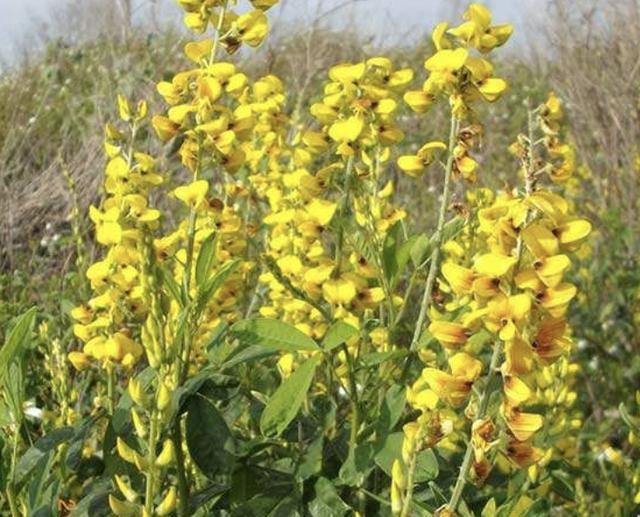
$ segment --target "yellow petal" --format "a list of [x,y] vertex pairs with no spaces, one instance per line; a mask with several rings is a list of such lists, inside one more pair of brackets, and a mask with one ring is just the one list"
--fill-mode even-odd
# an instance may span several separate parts
[[461,347],[468,340],[467,330],[464,326],[456,322],[440,321],[433,321],[428,328],[429,332],[446,348],[453,348],[453,349]]
[[437,52],[425,62],[425,67],[429,72],[440,71],[456,71],[463,67],[468,57],[468,50],[463,48],[458,48],[454,50],[444,49]]
[[561,245],[571,247],[575,246],[587,238],[591,231],[592,227],[591,223],[589,221],[581,219],[568,222],[557,228],[558,238]]
[[520,441],[528,441],[543,425],[544,421],[541,415],[530,413],[522,413],[516,410],[515,414],[506,417],[507,425],[515,437]]
[[410,91],[405,93],[403,97],[404,101],[408,104],[413,111],[417,113],[425,113],[428,109],[433,103],[434,99],[433,95],[430,94],[423,91]]
[[399,168],[409,175],[409,176],[416,177],[420,176],[425,170],[425,165],[423,161],[418,156],[412,155],[406,155],[398,158],[397,163]]
[[513,376],[506,376],[504,379],[504,391],[507,398],[512,405],[518,405],[528,400],[531,395],[531,390],[524,381],[522,381],[519,377]]
[[360,135],[364,127],[363,121],[360,117],[352,116],[347,119],[335,122],[329,129],[329,135],[335,142],[354,142]]
[[209,183],[205,180],[197,180],[189,185],[176,188],[173,192],[176,198],[191,206],[197,206],[203,201],[209,189]]
[[483,366],[482,362],[467,353],[462,352],[454,355],[448,360],[453,376],[460,377],[468,381],[475,381],[480,376]]
[[511,268],[515,264],[517,259],[514,257],[496,254],[497,253],[488,253],[477,258],[474,265],[474,270],[481,275],[497,278],[504,276]]
[[213,39],[206,39],[201,41],[195,42],[190,42],[185,45],[185,55],[192,61],[198,64],[204,59],[210,57],[213,46]]
[[523,241],[532,253],[538,258],[556,255],[558,251],[558,240],[554,234],[546,227],[538,223],[533,223],[529,225],[521,232]]

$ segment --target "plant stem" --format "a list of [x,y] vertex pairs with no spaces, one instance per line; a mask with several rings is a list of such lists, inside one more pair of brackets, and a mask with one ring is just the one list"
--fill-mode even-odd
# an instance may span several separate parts
[[[502,354],[503,344],[499,340],[494,346],[486,382],[475,417],[475,421],[483,419],[486,416],[490,398],[492,393],[491,388],[498,373],[498,363]],[[466,478],[471,465],[471,461],[473,456],[473,448],[471,440],[469,440],[456,482],[448,506],[449,510],[455,514],[456,509],[459,503],[466,482]]]
[[415,445],[413,449],[410,461],[407,467],[407,490],[404,498],[400,517],[408,517],[409,515],[414,489],[414,484],[415,472],[417,464],[418,449],[423,439],[422,433],[422,429],[419,429],[415,440]]
[[20,425],[19,423],[13,437],[12,451],[10,469],[9,482],[7,483],[6,492],[7,499],[12,517],[20,517],[20,513],[18,510],[14,492],[15,486],[15,474],[17,463],[17,456],[20,432]]
[[[476,415],[475,420],[479,420],[485,418],[491,393],[490,388],[498,372],[498,363],[502,350],[502,342],[498,341],[495,346],[491,360],[485,388],[480,400],[480,404]],[[531,194],[535,187],[535,176],[534,133],[535,129],[533,117],[534,112],[529,106],[528,113],[528,132],[529,146],[525,172],[525,191],[527,195]],[[469,440],[457,480],[448,507],[454,514],[460,500],[466,481],[466,477],[470,467],[473,454],[473,449],[471,440]],[[519,264],[523,250],[523,243],[522,239],[518,239],[516,250],[517,264]],[[530,220],[531,210],[528,210],[525,219],[527,222]]]
[[149,439],[147,445],[147,464],[148,462],[145,484],[145,510],[147,515],[152,515],[154,506],[155,494],[155,474],[156,449],[157,443],[157,432],[158,428],[157,423],[157,411],[154,404],[150,417]]
[[357,391],[357,384],[355,380],[355,376],[352,359],[347,347],[344,343],[342,347],[345,354],[348,370],[348,376],[349,392],[351,403],[351,424],[349,446],[350,451],[354,450],[357,444],[357,439],[358,429],[360,425],[359,405]]
[[220,10],[216,26],[216,30],[212,47],[209,60],[209,64],[213,64],[215,62],[217,50],[219,45],[220,33],[224,19],[228,6],[228,0],[225,0]]
[[410,351],[415,351],[418,342],[422,331],[428,309],[431,306],[433,290],[437,273],[438,273],[441,248],[443,240],[443,232],[450,195],[452,173],[454,161],[454,148],[458,130],[459,122],[452,113],[450,123],[450,130],[448,148],[448,156],[445,168],[445,174],[442,197],[439,210],[439,214],[435,237],[435,245],[431,257],[431,261],[423,295],[419,313],[410,347]]
[[190,515],[189,510],[189,487],[186,474],[185,465],[185,457],[182,448],[182,435],[181,422],[178,417],[173,427],[173,438],[176,455],[176,461],[178,484],[178,498],[177,515],[180,517],[186,517]]
[[115,391],[114,387],[115,381],[115,375],[114,366],[110,363],[107,367],[107,408],[110,415],[114,415],[115,405]]
[[335,254],[335,267],[333,273],[333,278],[338,278],[340,274],[341,264],[343,256],[344,236],[344,217],[349,207],[350,197],[351,178],[354,160],[352,155],[350,156],[347,161],[343,186],[343,199],[340,208],[340,217],[341,219],[338,231]]

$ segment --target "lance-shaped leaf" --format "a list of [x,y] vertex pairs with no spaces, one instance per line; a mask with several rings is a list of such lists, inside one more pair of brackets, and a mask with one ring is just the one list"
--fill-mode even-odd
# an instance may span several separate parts
[[328,329],[321,343],[322,347],[325,351],[329,351],[339,346],[358,334],[358,329],[342,321],[338,320]]
[[320,349],[314,340],[293,326],[275,319],[261,318],[239,321],[231,327],[230,333],[239,340],[245,346],[258,345],[268,349],[286,352],[311,351],[316,351]]
[[261,416],[260,427],[263,434],[270,437],[279,436],[297,415],[300,408],[306,397],[314,377],[317,366],[320,362],[322,356],[316,355],[300,365],[291,376],[286,379],[274,393],[269,400]]

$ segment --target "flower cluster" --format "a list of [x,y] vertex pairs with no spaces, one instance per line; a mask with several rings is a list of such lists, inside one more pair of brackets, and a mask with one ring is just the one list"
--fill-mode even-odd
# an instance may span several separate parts
[[127,476],[115,475],[114,483],[122,498],[109,495],[111,510],[117,515],[168,515],[178,508],[183,515],[187,508],[184,470],[182,444],[175,436],[180,425],[173,395],[204,362],[204,342],[215,328],[240,318],[245,289],[246,276],[253,266],[247,258],[248,224],[240,214],[250,192],[232,177],[247,163],[256,161],[270,139],[270,124],[277,118],[283,102],[282,85],[275,76],[267,76],[253,83],[231,63],[216,60],[218,47],[233,53],[242,43],[257,47],[268,31],[264,11],[277,2],[252,2],[256,10],[238,17],[224,2],[210,1],[183,3],[186,25],[203,33],[211,21],[216,30],[213,38],[187,43],[184,52],[194,67],[158,84],[157,89],[169,106],[167,114],[153,116],[152,125],[162,142],[173,140],[176,154],[190,177],[187,183],[174,187],[169,196],[180,202],[186,215],[170,233],[160,234],[160,211],[150,206],[150,191],[166,181],[157,171],[154,158],[134,150],[148,113],[146,103],[140,103],[135,114],[124,97],[119,97],[120,118],[129,125],[129,140],[113,125],[108,125],[105,146],[109,161],[106,168],[104,187],[106,197],[99,208],[91,207],[90,215],[96,229],[96,242],[109,248],[103,258],[88,268],[87,275],[96,294],[86,305],[76,308],[72,314],[78,321],[74,332],[85,344],[81,352],[70,352],[69,359],[79,370],[88,367],[95,359],[108,373],[108,410],[113,413],[118,367],[131,370],[144,355],[151,369],[150,376],[127,378],[135,440],[116,439],[116,453],[145,477],[144,495],[138,492]]
[[[286,152],[280,153],[281,160],[272,160],[267,175],[270,185],[263,191],[271,211],[264,220],[271,230],[267,242],[269,269],[260,278],[269,288],[269,301],[260,308],[261,315],[280,318],[295,325],[305,333],[318,338],[323,336],[329,321],[335,318],[345,320],[358,329],[365,311],[375,311],[386,298],[392,314],[395,309],[392,288],[384,277],[382,264],[378,261],[385,237],[393,225],[405,217],[405,211],[395,208],[390,201],[394,184],[383,182],[383,165],[389,161],[390,147],[401,141],[404,135],[395,122],[399,94],[414,76],[410,69],[395,69],[391,61],[383,56],[362,62],[337,65],[330,70],[322,101],[311,106],[310,112],[322,127],[318,130],[307,130],[292,136]],[[291,370],[293,357],[289,354],[281,358],[280,365],[285,375]],[[326,155],[332,162],[313,171],[313,167]],[[376,342],[384,347],[384,329],[375,333]]]
[[[482,106],[500,99],[508,85],[495,74],[488,56],[511,37],[511,25],[494,25],[488,9],[471,3],[460,26],[437,25],[432,34],[434,51],[423,64],[428,74],[420,90],[410,90],[415,74],[382,56],[333,66],[305,126],[299,105],[291,112],[284,83],[273,73],[254,79],[217,54],[260,45],[268,32],[266,12],[278,0],[250,0],[248,12],[236,12],[237,0],[179,0],[187,27],[199,34],[213,33],[184,46],[188,67],[156,85],[168,108],[148,121],[146,102],[133,109],[124,96],[118,99],[120,122],[128,131],[107,125],[105,147],[108,156],[101,204],[89,208],[97,242],[105,252],[85,272],[94,294],[87,303],[71,311],[82,350],[69,353],[71,364],[96,376],[99,409],[92,414],[111,418],[104,435],[104,453],[120,465],[109,471],[108,503],[114,515],[190,515],[194,502],[213,489],[222,507],[244,512],[233,490],[244,468],[278,469],[306,495],[317,473],[316,491],[338,469],[345,496],[362,515],[368,510],[365,494],[388,473],[392,514],[407,517],[414,510],[413,488],[424,478],[419,466],[435,447],[449,458],[462,457],[448,502],[435,514],[456,515],[467,481],[480,486],[496,471],[509,475],[522,468],[543,493],[552,483],[545,467],[557,458],[574,462],[581,416],[574,408],[578,367],[568,359],[574,343],[566,311],[579,290],[569,279],[573,258],[591,232],[591,224],[578,216],[567,190],[575,188],[576,157],[561,135],[562,105],[554,93],[529,113],[528,128],[509,149],[517,161],[523,187],[497,191],[469,186],[477,181],[481,160],[474,158],[483,139]],[[431,167],[441,166],[442,189],[434,235],[410,235],[407,210],[394,200],[396,166],[415,182]],[[405,138],[399,114],[406,107],[422,115],[438,102],[449,108],[449,138],[425,142],[411,155],[396,152]],[[194,423],[203,413],[228,442],[201,455]],[[154,133],[170,147],[163,162],[138,151],[140,134]],[[313,429],[315,402],[321,399],[331,407],[325,428]],[[297,447],[290,447],[287,430],[303,406],[310,420],[299,420]],[[349,417],[349,433],[334,432],[334,419]],[[218,383],[239,388],[225,400],[218,399]],[[64,405],[63,422],[74,422],[78,416]],[[332,449],[330,462],[316,461],[315,455]],[[62,381],[53,387],[61,394],[70,390]],[[205,472],[208,461],[227,463]],[[323,471],[323,462],[343,466]],[[296,449],[295,462],[285,455]],[[269,396],[275,379],[280,386]]]
[[142,102],[133,114],[127,100],[119,97],[120,119],[129,124],[130,132],[127,146],[127,137],[113,125],[108,125],[106,131],[105,149],[109,159],[106,167],[104,184],[105,198],[100,208],[90,207],[89,215],[95,226],[96,241],[107,248],[104,257],[90,266],[86,274],[95,293],[88,303],[73,310],[72,315],[78,323],[74,327],[74,333],[84,344],[83,351],[70,353],[69,358],[76,368],[82,369],[90,365],[92,360],[98,361],[109,370],[118,365],[129,369],[142,357],[143,348],[127,327],[130,321],[143,319],[147,310],[143,300],[141,285],[141,268],[140,245],[146,233],[158,227],[160,215],[158,210],[150,207],[149,196],[151,190],[161,184],[163,180],[156,170],[154,159],[148,155],[134,150],[136,133],[146,117],[148,107]]
[[[568,455],[566,439],[580,423],[567,417],[576,398],[570,379],[575,370],[566,359],[573,346],[565,312],[576,293],[576,286],[563,279],[571,266],[570,253],[575,252],[591,231],[591,223],[575,216],[561,195],[539,184],[545,173],[555,182],[561,181],[553,163],[545,161],[542,153],[538,154],[538,132],[547,131],[558,110],[548,109],[557,102],[553,94],[547,103],[536,109],[537,123],[532,119],[529,135],[520,135],[516,154],[521,161],[526,187],[523,191],[504,192],[477,211],[477,232],[474,257],[451,253],[442,266],[443,286],[452,298],[439,309],[433,308],[429,332],[440,344],[446,357],[446,366],[428,365],[411,390],[410,402],[424,413],[437,415],[467,405],[465,414],[471,421],[467,471],[476,483],[483,483],[496,461],[506,468],[500,458],[507,458],[515,467],[527,467],[543,460],[550,461],[554,441]],[[503,379],[499,406],[491,396],[494,380],[499,374]],[[448,246],[452,252],[461,247],[460,243]],[[453,500],[449,509],[453,512],[458,501]],[[485,382],[475,386],[484,373]]]

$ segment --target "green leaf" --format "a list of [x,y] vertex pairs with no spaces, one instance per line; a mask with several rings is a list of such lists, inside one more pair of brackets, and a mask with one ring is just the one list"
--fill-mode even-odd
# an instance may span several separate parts
[[552,480],[551,487],[554,492],[562,497],[567,500],[571,501],[575,501],[575,493],[573,484],[571,482],[571,478],[565,473],[561,471],[557,470],[550,473]]
[[430,481],[428,484],[433,494],[437,506],[446,505],[449,501],[448,497],[444,494],[442,490],[434,481]]
[[205,504],[210,504],[221,497],[223,494],[229,490],[228,486],[213,484],[200,490],[189,497],[189,508],[191,511],[203,508]]
[[268,517],[301,517],[298,511],[299,503],[292,497],[286,497],[279,502],[267,516]]
[[221,365],[220,369],[224,370],[245,362],[249,362],[269,357],[279,353],[275,350],[269,349],[259,345],[253,345],[243,349],[229,358]]
[[624,403],[620,403],[619,407],[618,407],[620,415],[622,419],[632,430],[636,432],[640,431],[640,423],[633,417],[629,413]]
[[[434,233],[430,238],[423,234],[417,236],[410,251],[411,258],[417,268],[424,263],[431,255],[436,244],[437,238],[437,233]],[[443,243],[455,238],[463,229],[466,223],[465,219],[461,217],[456,217],[445,223],[443,228],[442,239]]]
[[60,444],[71,441],[76,434],[76,430],[72,426],[67,426],[54,430],[37,440],[23,455],[20,459],[16,467],[15,478],[18,484],[22,483],[44,457],[53,453]]
[[235,450],[234,440],[226,422],[215,406],[212,401],[200,394],[196,394],[189,398],[187,405],[186,432],[186,441],[189,452],[196,465],[208,478],[212,479],[217,475],[231,472],[235,462],[234,454]]
[[328,329],[322,341],[321,346],[325,351],[329,351],[345,343],[350,339],[358,334],[358,329],[342,321],[337,321]]
[[304,400],[313,380],[317,366],[321,360],[320,356],[314,356],[303,363],[283,382],[270,398],[261,416],[260,423],[261,432],[267,437],[279,436],[296,416]]
[[263,318],[252,319],[240,321],[233,325],[230,330],[231,335],[235,336],[243,345],[259,345],[268,349],[285,352],[312,351],[316,351],[320,349],[314,340],[293,326],[275,319]]
[[211,389],[237,388],[239,382],[236,378],[221,374],[214,367],[206,367],[192,377],[182,386],[176,389],[172,394],[170,408],[166,417],[166,423],[172,423],[176,417],[186,411],[190,400],[199,393],[201,394]]
[[391,431],[400,418],[405,406],[405,388],[398,384],[397,384],[390,387],[386,393],[383,400],[379,418],[376,424],[377,432],[378,435],[384,436],[390,431]]
[[37,312],[37,308],[33,307],[17,318],[16,323],[8,334],[4,344],[0,350],[0,380],[4,379],[10,365],[27,347]]
[[322,477],[317,480],[314,487],[316,496],[314,500],[309,504],[308,510],[311,517],[341,517],[348,513],[350,509],[348,505],[341,499],[336,489],[330,480]]
[[[375,455],[375,461],[382,470],[390,476],[393,463],[396,459],[400,460],[403,457],[401,453],[404,436],[404,432],[396,432],[388,435],[382,447]],[[437,459],[432,450],[428,449],[418,454],[416,467],[415,482],[419,483],[431,480],[437,478],[439,472]]]
[[71,514],[71,517],[104,517],[112,515],[108,501],[108,496],[112,489],[112,481],[108,478],[99,478],[96,482],[92,483],[86,494],[78,503]]
[[217,237],[217,233],[212,233],[202,242],[196,262],[195,274],[196,278],[196,284],[201,285],[207,280],[215,260],[215,253]]
[[415,267],[421,266],[427,258],[431,255],[430,242],[429,237],[425,234],[421,234],[415,237],[410,253],[411,258],[413,263]]
[[404,237],[403,230],[401,222],[397,222],[389,231],[386,236],[383,246],[383,268],[390,287],[394,287],[401,276],[409,260],[414,243],[417,237],[415,236],[407,240]]
[[227,279],[239,266],[241,262],[238,258],[237,260],[230,261],[221,266],[213,276],[201,285],[196,296],[196,314],[199,315],[204,309],[218,289],[220,288]]
[[481,517],[494,517],[496,516],[497,508],[496,502],[494,498],[491,498],[486,504],[482,510],[481,513]]
[[374,454],[373,445],[369,443],[362,443],[350,449],[347,458],[341,467],[339,473],[340,481],[349,486],[361,486],[368,474],[375,465],[373,458]]
[[323,434],[319,433],[317,437],[310,444],[306,446],[296,470],[295,477],[300,480],[305,480],[321,472],[322,466],[324,439]]
[[436,341],[434,337],[428,329],[424,329],[418,341],[417,346],[417,350],[421,350],[427,348]]
[[182,290],[179,285],[176,281],[172,273],[167,269],[161,265],[157,265],[157,270],[159,274],[163,287],[165,287],[171,296],[173,300],[177,302],[181,306],[179,307],[184,307],[184,299],[183,295]]
[[408,354],[407,350],[400,349],[383,352],[374,352],[363,355],[360,361],[363,367],[370,368],[381,364],[390,360],[393,360],[404,357]]

